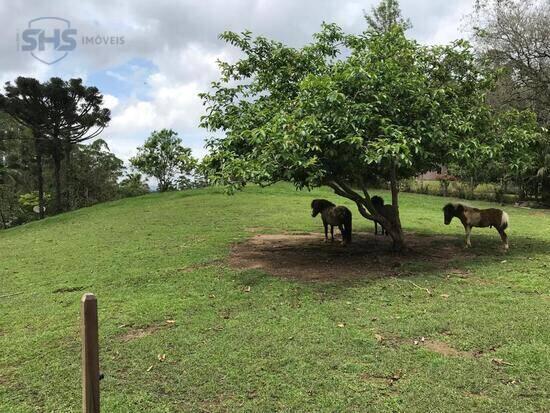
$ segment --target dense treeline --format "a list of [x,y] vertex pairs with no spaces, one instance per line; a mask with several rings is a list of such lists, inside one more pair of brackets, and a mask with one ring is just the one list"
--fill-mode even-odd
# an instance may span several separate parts
[[[63,210],[71,210],[122,197],[140,195],[149,192],[148,186],[140,174],[130,173],[124,178],[125,170],[123,161],[110,152],[105,140],[97,139],[89,145],[75,144],[71,149],[71,168],[62,160],[60,167],[60,178],[59,185],[64,194]],[[38,218],[40,204],[37,186],[37,156],[32,132],[16,122],[5,113],[0,114],[0,228],[5,228],[23,223]],[[42,173],[44,214],[55,213],[56,171],[55,160],[45,151],[42,155]]]
[[450,172],[469,185],[472,195],[476,186],[483,183],[495,183],[497,199],[501,201],[506,193],[515,192],[521,201],[530,199],[550,205],[550,144],[548,132],[550,125],[550,3],[527,0],[477,0],[471,17],[474,36],[474,44],[481,61],[499,71],[494,89],[487,95],[488,102],[497,112],[496,133],[498,137],[492,153],[477,153],[449,166]]
[[[110,120],[110,111],[102,107],[103,97],[97,88],[84,86],[81,79],[71,79],[67,81],[54,77],[44,83],[32,78],[18,77],[13,83],[7,82],[4,88],[4,94],[0,94],[0,109],[9,115],[17,123],[31,132],[36,174],[38,198],[38,213],[42,219],[45,212],[44,174],[44,163],[47,157],[53,164],[54,198],[54,212],[61,212],[70,208],[72,168],[71,155],[76,146],[99,135]],[[62,181],[62,161],[65,165],[65,187]]]
[[0,96],[0,228],[6,228],[51,214],[63,212],[122,197],[135,196],[149,192],[149,187],[142,173],[157,179],[159,191],[188,188],[203,185],[205,180],[200,178],[197,172],[198,162],[191,155],[190,149],[183,147],[175,131],[163,130],[152,134],[131,161],[135,170],[127,171],[122,160],[111,153],[106,142],[98,137],[111,119],[109,110],[102,107],[103,97],[97,88],[84,86],[79,78],[66,81],[55,77],[43,83],[35,79],[19,77],[14,83],[8,82]]

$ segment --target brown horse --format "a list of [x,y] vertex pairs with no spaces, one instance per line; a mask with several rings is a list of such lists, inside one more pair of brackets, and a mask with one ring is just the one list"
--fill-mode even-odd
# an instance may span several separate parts
[[[371,201],[377,212],[384,217],[391,223],[395,222],[395,208],[391,205],[386,205],[382,197],[377,196],[373,196]],[[381,226],[381,235],[388,235],[388,231]],[[377,221],[375,221],[375,235],[379,234],[378,233],[378,225],[379,225]]]
[[325,242],[328,242],[328,227],[330,224],[331,230],[331,241],[334,241],[334,226],[338,226],[341,232],[344,245],[351,242],[352,236],[352,215],[350,210],[343,206],[337,206],[328,200],[320,199],[316,199],[311,202],[312,213],[312,217],[316,217],[320,212],[322,219],[325,232]]
[[453,217],[457,217],[462,223],[465,229],[466,235],[466,247],[471,247],[470,236],[472,227],[494,227],[500,234],[505,250],[509,248],[507,235],[504,231],[508,228],[509,222],[509,218],[507,213],[499,209],[494,208],[486,209],[479,209],[471,207],[458,203],[449,203],[443,208],[444,214],[444,221],[445,225],[449,225]]

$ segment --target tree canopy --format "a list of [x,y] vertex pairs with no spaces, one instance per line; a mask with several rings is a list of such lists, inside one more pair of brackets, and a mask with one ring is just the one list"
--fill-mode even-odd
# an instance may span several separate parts
[[129,161],[138,171],[154,177],[158,180],[158,188],[161,192],[177,188],[178,181],[182,181],[182,178],[191,173],[198,163],[191,155],[191,149],[182,146],[182,141],[174,130],[164,129],[152,132],[149,138],[145,141],[144,145],[138,148],[138,154]]

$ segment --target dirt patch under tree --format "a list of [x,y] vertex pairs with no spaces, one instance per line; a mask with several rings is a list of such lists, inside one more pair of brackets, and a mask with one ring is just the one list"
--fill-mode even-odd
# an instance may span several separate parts
[[325,243],[321,233],[285,233],[283,234],[258,234],[247,240],[234,246],[228,260],[230,267],[241,269],[260,269],[273,275],[306,280],[332,280],[406,275],[412,273],[415,263],[422,264],[422,268],[426,270],[426,264],[433,266],[434,270],[442,271],[451,267],[453,260],[471,255],[472,253],[463,249],[457,237],[433,236],[423,236],[410,233],[406,235],[408,244],[411,250],[405,254],[393,252],[391,248],[391,238],[382,236],[375,236],[370,233],[354,233],[353,243],[343,246],[339,240]]

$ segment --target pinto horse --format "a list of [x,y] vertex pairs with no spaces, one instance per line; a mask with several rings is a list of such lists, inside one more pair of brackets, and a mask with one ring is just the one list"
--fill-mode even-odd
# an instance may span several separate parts
[[338,226],[341,232],[344,245],[351,242],[352,234],[352,215],[350,210],[343,206],[337,206],[328,200],[322,199],[316,199],[311,202],[312,213],[312,217],[316,217],[320,213],[323,222],[325,234],[325,242],[328,242],[328,227],[330,224],[331,230],[331,241],[334,241],[334,226]]
[[494,227],[500,234],[505,250],[509,248],[507,235],[504,231],[508,228],[509,222],[509,218],[507,213],[499,209],[494,208],[486,209],[479,209],[471,207],[458,203],[449,203],[443,207],[444,215],[444,221],[445,225],[449,225],[453,217],[457,217],[462,223],[465,229],[466,235],[466,247],[471,247],[470,236],[472,227]]

